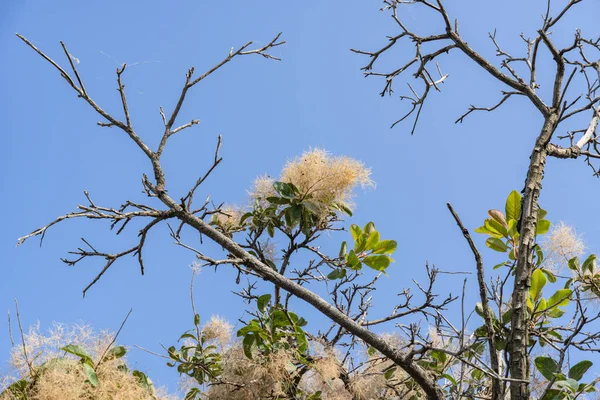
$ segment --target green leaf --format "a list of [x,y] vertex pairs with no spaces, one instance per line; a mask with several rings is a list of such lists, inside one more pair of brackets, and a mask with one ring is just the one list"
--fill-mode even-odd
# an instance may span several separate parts
[[355,250],[351,250],[346,258],[346,260],[348,267],[354,270],[360,270],[362,265],[361,266],[361,262],[358,257],[354,251]]
[[271,317],[273,324],[273,326],[278,328],[281,327],[291,326],[290,318],[288,318],[287,314],[282,310],[276,309],[271,313]]
[[373,253],[376,254],[391,254],[396,250],[397,246],[397,242],[393,240],[381,240],[373,249]]
[[258,332],[262,330],[257,320],[253,320],[248,323],[248,324],[237,331],[237,337],[245,336],[246,335],[251,332]]
[[536,302],[541,297],[542,291],[547,282],[546,276],[540,269],[536,269],[533,273],[531,279],[531,284],[529,292],[531,298]]
[[298,316],[296,313],[292,312],[288,312],[288,314],[294,325],[294,326],[298,326],[301,327],[307,325],[308,322],[303,318]]
[[483,372],[481,370],[477,369],[473,369],[471,373],[471,375],[474,379],[478,380],[482,378],[483,376]]
[[508,246],[501,240],[495,237],[491,237],[486,240],[486,246],[492,249],[493,250],[500,252],[505,252],[508,250]]
[[92,360],[91,356],[80,346],[75,344],[70,344],[60,349],[68,353],[70,353],[80,357],[85,360]]
[[556,389],[551,389],[547,391],[542,399],[539,400],[561,400],[565,398],[561,396],[561,394],[562,392],[560,390]]
[[278,197],[272,196],[274,197],[267,197],[267,201],[273,204],[283,205],[291,203],[290,202],[290,200],[282,197]]
[[508,232],[511,237],[515,238],[518,234],[517,227],[518,223],[516,220],[512,219],[508,221]]
[[154,395],[155,390],[154,385],[151,379],[144,373],[138,370],[133,370],[132,375],[137,378],[136,379],[139,385],[143,388],[147,390],[150,394]]
[[384,378],[387,380],[391,379],[393,376],[396,370],[396,367],[391,367],[385,371],[384,374]]
[[375,231],[375,226],[373,222],[368,222],[364,227],[363,229],[365,234],[370,235],[371,233],[371,232]]
[[346,205],[347,204],[334,202],[335,203],[332,203],[331,207],[337,210],[339,210],[347,214],[347,215],[351,216],[353,215],[352,210]]
[[243,342],[243,349],[244,353],[248,359],[252,359],[252,344],[253,346],[255,340],[255,336],[253,334],[249,334],[244,337]]
[[583,376],[587,371],[593,364],[592,362],[588,360],[584,360],[571,367],[568,373],[568,377],[576,380],[577,381],[581,380]]
[[267,306],[271,299],[271,294],[265,294],[258,297],[257,302],[257,306],[258,310],[262,313],[266,312],[265,311],[266,306]]
[[580,268],[581,267],[580,262],[578,257],[574,257],[568,260],[568,265],[569,269],[576,271],[578,271]]
[[455,378],[448,374],[443,374],[440,376],[450,381],[454,386],[458,385],[458,383]]
[[298,225],[302,217],[302,207],[298,205],[294,205],[286,209],[284,214],[286,223],[287,226],[292,229],[297,225]]
[[[537,305],[537,310],[535,311],[540,312],[545,311],[547,308],[547,303],[546,299],[542,298]],[[556,308],[555,310],[560,310]]]
[[542,249],[540,248],[542,247],[537,244],[534,246],[536,257],[536,266],[538,266],[542,263],[544,259],[544,255]]
[[558,306],[564,306],[568,305],[570,297],[572,293],[572,289],[559,289],[548,299],[548,303],[547,310]]
[[368,234],[366,233],[362,233],[355,242],[354,250],[356,253],[360,253],[364,251],[366,247],[366,243],[368,238]]
[[200,322],[200,318],[199,314],[195,314],[194,317],[194,324],[195,326],[199,326]]
[[375,270],[380,271],[384,271],[389,265],[391,261],[387,255],[369,255],[363,259],[364,264]]
[[83,366],[84,372],[87,378],[86,382],[90,383],[92,387],[97,387],[98,383],[98,377],[93,367],[86,363],[84,363]]
[[548,232],[549,229],[551,224],[549,220],[543,219],[537,221],[536,230],[536,235],[542,235]]
[[127,349],[123,346],[115,346],[108,351],[106,355],[106,360],[117,359],[122,357],[127,353]]
[[543,209],[539,208],[538,209],[538,220],[540,220],[544,219],[547,214],[547,211]]
[[497,232],[489,230],[486,226],[482,226],[480,227],[475,229],[474,232],[482,234],[486,234],[491,235],[497,237],[501,237],[501,235]]
[[487,219],[484,221],[484,225],[488,230],[497,233],[494,236],[498,238],[503,237],[508,237],[508,231],[506,227],[497,221],[493,219]]
[[344,212],[348,215],[351,216],[353,216],[353,212],[352,211],[347,205],[343,204],[339,204],[339,206],[342,210]]
[[513,190],[509,195],[506,201],[505,207],[505,211],[506,219],[509,220],[514,219],[512,220],[518,221],[520,216],[521,199],[521,195],[517,191]]
[[296,335],[298,349],[301,353],[305,353],[308,349],[308,341],[305,333],[300,327],[296,326],[294,328]]
[[179,340],[185,339],[188,338],[195,339],[193,340],[198,341],[198,339],[195,334],[194,334],[189,331],[181,335]]
[[550,271],[546,269],[541,269],[541,270],[546,276],[549,282],[550,281],[552,283],[556,283],[557,280],[555,275]]
[[327,275],[327,278],[331,280],[341,279],[347,276],[347,270],[342,268],[337,268],[335,269]]
[[[481,302],[477,302],[475,308],[476,313],[481,317],[485,319],[483,306]],[[495,320],[497,319],[495,313],[493,309],[488,305],[488,310],[490,315],[493,320]]]
[[347,252],[347,242],[345,241],[343,241],[340,248],[339,257],[342,258],[346,256]]
[[549,381],[553,379],[556,372],[558,372],[558,364],[550,357],[542,356],[535,358],[535,365],[539,372]]
[[379,232],[375,231],[371,231],[366,241],[365,250],[372,250],[378,244],[380,240],[380,236]]
[[361,234],[362,234],[362,230],[361,229],[358,225],[352,224],[350,227],[350,231],[352,235],[354,241],[357,241]]
[[432,358],[436,360],[438,364],[445,364],[447,360],[447,354],[441,351],[432,351],[431,356],[432,354]]
[[565,313],[565,311],[559,308],[554,308],[550,311],[548,312],[548,316],[552,318],[558,318],[562,317]]
[[586,270],[590,272],[591,273],[595,271],[596,269],[596,256],[595,254],[591,254],[584,262],[582,266],[582,271],[585,272]]
[[549,330],[545,333],[556,338],[562,341],[563,339],[562,335],[561,334],[554,330]]
[[185,400],[195,400],[197,396],[198,397],[200,398],[201,394],[201,392],[199,388],[192,388],[185,394],[184,399]]
[[503,262],[499,264],[498,264],[493,267],[493,270],[496,270],[504,266],[506,266],[510,264],[509,262]]
[[280,182],[274,182],[273,186],[276,192],[280,195],[285,198],[292,199],[296,197],[293,185],[288,183]]
[[484,325],[481,326],[475,330],[475,332],[476,336],[481,337],[487,337],[488,335],[488,331],[486,326]]

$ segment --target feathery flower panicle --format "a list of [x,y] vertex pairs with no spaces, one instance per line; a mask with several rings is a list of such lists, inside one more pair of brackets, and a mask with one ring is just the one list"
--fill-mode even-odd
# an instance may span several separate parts
[[547,269],[556,272],[560,272],[567,264],[569,259],[576,257],[581,257],[584,253],[585,246],[581,236],[576,232],[574,228],[561,222],[553,227],[550,232],[541,243],[545,256],[544,264]]
[[336,353],[334,349],[323,349],[320,356],[316,357],[313,366],[314,370],[319,374],[322,379],[327,382],[337,379],[342,371],[342,363]]
[[[138,379],[125,369],[126,358],[104,359],[102,363],[98,362],[112,342],[114,335],[107,331],[96,332],[88,325],[67,326],[56,323],[47,334],[42,334],[37,325],[24,335],[24,344],[27,353],[26,357],[22,345],[17,345],[12,349],[11,362],[13,380],[30,378],[30,365],[35,374],[44,363],[50,361],[51,367],[45,368],[43,373],[38,373],[34,387],[26,398],[33,400],[54,400],[58,399],[71,400],[89,399],[94,400],[129,399],[146,399],[165,400],[173,398],[159,391],[153,394],[139,384]],[[96,366],[95,371],[98,377],[98,387],[93,387],[86,381],[88,378],[78,357],[66,353],[61,348],[70,344],[76,344],[89,354]],[[8,392],[0,396],[0,400],[14,400],[18,399]],[[0,393],[13,382],[7,381],[0,386]],[[54,363],[50,360],[61,360]]]
[[361,162],[345,156],[334,157],[323,149],[315,148],[288,162],[281,173],[281,181],[294,184],[302,194],[309,194],[317,203],[328,205],[334,202],[347,203],[352,197],[352,190],[357,186],[367,187],[375,185],[370,178],[370,170],[364,166]]
[[[331,207],[336,204],[350,205],[353,195],[352,191],[358,186],[365,188],[375,186],[374,182],[370,179],[371,171],[359,161],[346,156],[333,156],[325,150],[318,148],[314,148],[304,153],[300,156],[287,162],[282,171],[279,181],[294,184],[303,196],[309,196],[311,200],[319,211],[320,216],[324,218],[331,212]],[[273,188],[274,180],[266,175],[256,179],[253,188],[250,192],[251,198],[264,204],[264,200],[268,197],[277,195]]]
[[273,185],[275,181],[274,179],[267,175],[262,175],[254,180],[252,190],[248,192],[250,196],[254,201],[258,201],[266,205],[266,198],[276,195]]
[[210,320],[202,327],[202,333],[206,340],[215,340],[222,348],[226,346],[229,342],[231,338],[232,325],[228,321],[224,319],[219,316],[212,316]]
[[213,218],[212,222],[218,226],[225,231],[231,231],[235,229],[240,227],[240,222],[243,215],[242,210],[238,207],[227,205],[221,208],[219,212],[213,214]]
[[240,343],[236,343],[224,353],[222,380],[234,384],[220,385],[210,385],[207,395],[212,400],[227,400],[231,399],[244,400],[250,400],[266,398],[284,398],[285,394],[284,388],[291,378],[287,369],[294,360],[292,353],[282,349],[267,356],[257,354],[252,360],[246,357]]

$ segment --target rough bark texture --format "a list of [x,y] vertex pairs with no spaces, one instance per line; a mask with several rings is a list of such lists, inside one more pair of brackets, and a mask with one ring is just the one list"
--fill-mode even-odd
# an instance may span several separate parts
[[[512,301],[513,313],[511,322],[512,334],[509,346],[509,356],[511,378],[518,380],[529,380],[529,365],[528,344],[529,339],[528,320],[526,301],[531,283],[531,277],[533,270],[533,248],[535,244],[535,234],[539,207],[538,203],[547,155],[547,147],[558,122],[558,114],[553,111],[546,118],[541,132],[536,141],[534,149],[530,157],[530,161],[522,199],[520,222],[520,239],[519,243]],[[512,400],[528,400],[530,396],[529,383],[511,381],[510,390]]]

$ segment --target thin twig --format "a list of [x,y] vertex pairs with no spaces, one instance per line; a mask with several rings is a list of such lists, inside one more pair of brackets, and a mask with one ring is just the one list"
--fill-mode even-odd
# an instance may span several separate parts
[[122,322],[118,330],[114,336],[113,337],[111,341],[105,349],[95,366],[96,369],[101,363],[109,350],[113,345],[116,341],[120,333],[128,319],[134,308],[130,308],[130,309],[126,316]]
[[15,303],[17,320],[21,338],[24,358],[27,365],[29,369],[30,377],[33,378],[38,374],[34,370],[32,362],[29,359],[27,351],[27,347],[25,341],[25,337],[22,326],[20,317],[20,313],[19,308],[18,301],[15,297],[14,301]]

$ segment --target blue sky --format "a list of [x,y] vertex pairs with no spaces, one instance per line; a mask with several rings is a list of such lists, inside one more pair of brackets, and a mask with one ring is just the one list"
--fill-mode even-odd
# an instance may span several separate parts
[[[145,249],[146,275],[141,277],[134,258],[115,264],[84,300],[80,292],[102,267],[93,261],[67,268],[59,259],[79,246],[82,236],[103,249],[115,251],[134,244],[136,229],[116,238],[106,224],[84,220],[62,223],[49,231],[41,248],[35,239],[15,249],[17,238],[86,202],[82,192],[87,189],[96,203],[116,207],[127,199],[142,201],[140,174],[151,172],[147,160],[120,130],[97,128],[98,116],[79,99],[54,70],[13,35],[20,32],[57,61],[66,62],[59,43],[62,39],[79,62],[78,68],[92,97],[109,112],[121,115],[114,70],[124,61],[130,65],[124,75],[134,125],[145,141],[155,148],[161,133],[159,106],[171,111],[189,66],[203,72],[225,57],[229,49],[253,39],[257,45],[266,44],[281,30],[287,43],[271,52],[284,60],[278,63],[254,56],[237,59],[191,90],[179,120],[199,119],[201,124],[173,138],[163,159],[170,193],[180,196],[209,165],[217,135],[223,134],[223,163],[199,193],[212,196],[215,202],[245,203],[247,190],[256,176],[267,173],[275,177],[286,160],[313,146],[358,158],[371,168],[378,188],[359,193],[353,224],[374,221],[384,237],[398,240],[397,258],[376,294],[379,313],[391,309],[400,288],[411,285],[410,278],[422,278],[426,260],[445,271],[473,271],[472,257],[445,206],[450,201],[472,230],[482,222],[489,208],[500,208],[511,189],[522,190],[529,154],[542,121],[536,110],[522,99],[515,99],[493,114],[473,114],[462,126],[453,122],[471,104],[492,105],[503,88],[458,52],[442,59],[442,71],[451,74],[440,93],[432,93],[414,137],[409,135],[410,123],[388,128],[408,106],[399,102],[405,81],[397,82],[394,97],[378,97],[383,82],[364,78],[359,69],[369,61],[348,49],[374,50],[386,43],[385,36],[398,33],[389,16],[379,12],[380,2],[302,2],[114,1],[60,1],[4,0],[0,6],[0,45],[4,51],[0,68],[0,108],[3,112],[3,155],[0,159],[3,219],[0,240],[3,262],[0,271],[0,309],[13,309],[13,298],[19,298],[23,323],[47,328],[52,321],[90,323],[97,328],[116,329],[129,309],[135,309],[118,342],[160,351],[159,343],[170,344],[192,323],[188,292],[192,254],[171,244],[166,225],[153,231]],[[460,19],[461,33],[473,47],[493,59],[495,54],[486,33],[498,27],[498,38],[514,54],[523,49],[518,33],[532,34],[538,26],[546,1],[501,2],[465,0],[448,6],[451,15]],[[591,207],[600,192],[600,185],[582,161],[563,161],[549,160],[541,202],[552,221],[565,221],[583,233],[589,251],[597,251],[600,230]],[[243,305],[230,291],[237,290],[230,273],[205,271],[197,278],[196,299],[201,316],[220,314],[234,321],[241,316]],[[556,31],[559,44],[571,41],[570,31],[579,26],[588,36],[598,36],[597,3],[578,6]],[[175,389],[176,373],[164,366],[163,360],[133,349],[129,360],[159,383]],[[439,21],[406,6],[406,24],[423,33],[440,27]],[[398,49],[380,65],[385,69],[411,57],[409,46]],[[463,277],[444,276],[439,292],[458,294]],[[7,329],[0,328],[0,360],[7,360],[10,346]],[[493,266],[498,257],[484,250],[485,262]],[[541,71],[541,79],[551,77],[551,70]],[[476,290],[470,290],[469,300],[474,302]]]

